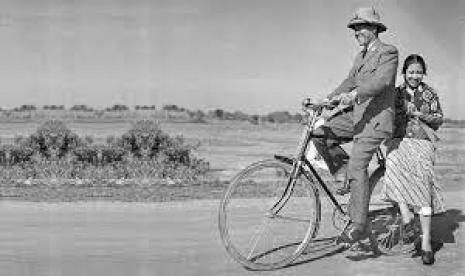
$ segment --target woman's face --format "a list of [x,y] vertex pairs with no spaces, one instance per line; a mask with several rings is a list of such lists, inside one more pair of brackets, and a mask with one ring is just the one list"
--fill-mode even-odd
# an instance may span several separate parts
[[423,79],[424,73],[423,67],[418,63],[412,63],[414,64],[410,64],[406,70],[405,77],[406,82],[408,86],[412,88],[416,88],[419,86]]

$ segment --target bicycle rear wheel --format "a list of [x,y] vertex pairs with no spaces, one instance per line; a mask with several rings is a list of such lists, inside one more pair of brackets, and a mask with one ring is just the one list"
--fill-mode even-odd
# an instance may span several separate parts
[[402,222],[402,218],[398,206],[394,206],[383,209],[374,211],[371,215],[374,235],[376,236],[378,244],[378,249],[383,253],[387,255],[398,255],[407,254],[414,249],[414,237],[409,237],[405,231]]
[[[292,166],[276,160],[265,160],[251,165],[238,174],[231,182],[220,204],[219,213],[219,229],[221,238],[230,256],[248,269],[257,270],[270,270],[288,265],[300,255],[311,239],[315,237],[319,226],[321,209],[318,191],[312,182],[308,181],[302,174],[293,182],[291,178]],[[293,188],[287,189],[290,180]]]

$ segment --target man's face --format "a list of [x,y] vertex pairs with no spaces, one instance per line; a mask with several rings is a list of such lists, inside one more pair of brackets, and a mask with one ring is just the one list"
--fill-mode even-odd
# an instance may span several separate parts
[[368,24],[358,24],[354,26],[353,25],[354,34],[356,39],[361,47],[367,47],[371,41],[373,41],[376,37],[376,27],[372,25]]

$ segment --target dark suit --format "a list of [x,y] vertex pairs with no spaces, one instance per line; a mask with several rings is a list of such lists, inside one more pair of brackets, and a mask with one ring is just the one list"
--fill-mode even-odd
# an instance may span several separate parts
[[353,137],[354,141],[347,171],[351,189],[351,194],[349,211],[351,220],[365,226],[369,200],[368,175],[367,171],[370,160],[383,140],[391,136],[393,127],[395,94],[395,81],[398,64],[398,51],[394,46],[383,43],[377,38],[363,57],[363,51],[357,55],[348,76],[335,91],[327,96],[330,98],[342,93],[348,93],[355,89],[358,93],[352,110],[343,113],[333,118],[313,132],[317,135],[324,135],[328,138],[315,139],[315,145],[318,150],[325,160],[332,174],[336,174],[340,169],[344,168],[349,158],[344,150],[339,146],[340,142],[336,137]]

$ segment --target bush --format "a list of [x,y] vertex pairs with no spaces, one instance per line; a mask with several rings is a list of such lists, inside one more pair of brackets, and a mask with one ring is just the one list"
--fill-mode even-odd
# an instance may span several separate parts
[[43,124],[30,137],[18,139],[14,145],[1,145],[0,150],[0,164],[2,168],[1,182],[10,182],[16,179],[43,178],[78,179],[91,179],[96,183],[103,183],[109,179],[125,179],[137,177],[174,178],[189,181],[205,175],[209,168],[208,162],[194,157],[191,152],[195,147],[191,145],[187,145],[182,137],[171,137],[162,131],[154,121],[144,120],[137,122],[124,134],[120,137],[108,136],[105,144],[94,144],[91,137],[80,138],[69,130],[63,122],[52,120]]
[[192,123],[206,123],[205,117],[206,117],[205,113],[203,111],[199,110],[195,111],[193,111],[189,112],[189,116],[190,118],[189,122]]
[[134,124],[130,130],[127,133],[123,134],[121,143],[124,148],[138,158],[149,159],[163,157],[163,159],[167,161],[184,165],[190,165],[191,155],[191,151],[194,147],[190,145],[186,145],[183,138],[180,136],[173,138],[170,137],[160,129],[158,124],[150,120],[141,120]]
[[125,153],[124,149],[113,145],[88,145],[86,146],[80,146],[73,150],[73,152],[76,161],[90,164],[95,166],[99,166],[109,164],[123,160]]
[[30,160],[34,153],[34,149],[26,145],[1,145],[0,148],[0,165],[4,166],[7,165],[13,165],[30,161]]
[[30,136],[25,143],[28,147],[30,147],[39,153],[44,157],[54,159],[63,157],[82,143],[81,139],[66,126],[62,121],[56,120],[50,120],[39,126],[36,132],[31,135]]

